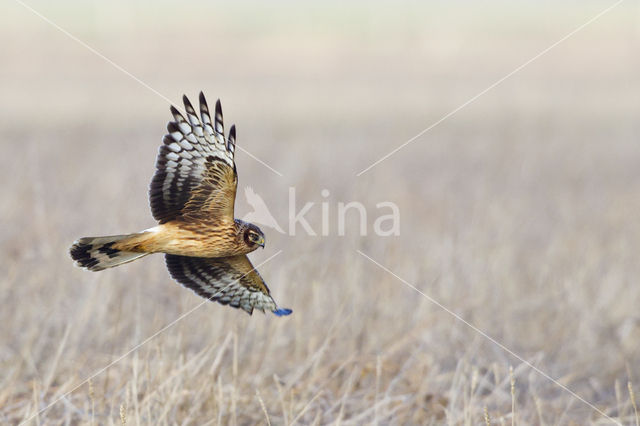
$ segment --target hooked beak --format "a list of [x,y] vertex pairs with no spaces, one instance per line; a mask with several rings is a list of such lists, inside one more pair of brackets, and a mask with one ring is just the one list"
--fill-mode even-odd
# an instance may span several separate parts
[[265,246],[265,240],[266,239],[262,238],[258,241],[258,245],[262,247],[264,250]]

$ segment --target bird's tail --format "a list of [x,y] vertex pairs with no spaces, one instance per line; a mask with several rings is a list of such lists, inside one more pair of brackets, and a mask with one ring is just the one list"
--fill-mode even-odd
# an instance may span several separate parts
[[137,238],[141,234],[130,234],[126,235],[122,235],[98,237],[85,237],[75,241],[70,250],[71,257],[76,261],[76,265],[93,271],[98,271],[127,263],[149,254],[145,252],[139,252],[125,251],[118,249],[118,245],[125,244],[129,241]]

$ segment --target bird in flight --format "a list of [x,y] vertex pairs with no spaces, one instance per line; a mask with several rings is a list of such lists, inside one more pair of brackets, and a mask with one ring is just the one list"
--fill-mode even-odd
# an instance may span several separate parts
[[157,226],[135,234],[80,238],[71,246],[70,253],[77,265],[92,271],[98,271],[127,263],[152,253],[165,253],[166,265],[173,279],[205,298],[243,310],[250,314],[256,309],[263,311],[268,310],[279,316],[291,314],[291,310],[278,307],[264,281],[248,259],[247,254],[266,244],[264,234],[256,225],[234,218],[234,208],[238,179],[234,158],[236,139],[235,125],[231,126],[226,140],[220,100],[216,104],[213,120],[204,95],[201,91],[199,117],[187,97],[183,96],[186,118],[172,105],[170,109],[174,120],[169,122],[156,162],[156,172],[151,181],[149,195],[153,217],[159,222]]

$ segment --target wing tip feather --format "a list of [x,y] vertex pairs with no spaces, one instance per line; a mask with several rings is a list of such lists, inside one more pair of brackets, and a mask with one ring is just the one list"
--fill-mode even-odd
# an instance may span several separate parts
[[177,116],[175,115],[182,116],[182,115],[179,111],[174,105],[170,105],[170,110],[172,114],[172,115]]
[[184,94],[182,99],[185,107],[186,112],[191,115],[196,115],[195,108],[194,110],[193,106],[187,96]]
[[204,94],[203,91],[200,91],[199,96],[199,100],[201,108],[201,109],[204,107],[207,113],[209,111],[207,102]]
[[291,314],[292,312],[292,310],[287,308],[278,308],[272,311],[275,315],[279,317],[283,316],[287,316]]

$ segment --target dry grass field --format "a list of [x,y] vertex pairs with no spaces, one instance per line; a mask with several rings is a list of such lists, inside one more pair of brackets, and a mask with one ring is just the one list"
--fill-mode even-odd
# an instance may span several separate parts
[[[502,425],[639,424],[633,402],[640,403],[640,11],[637,2],[621,3],[364,174],[357,173],[467,101],[599,13],[614,2],[475,2],[315,4],[282,3],[64,2],[28,1],[29,5],[158,92],[149,89],[16,2],[8,0],[0,18],[0,146],[2,150],[0,213],[0,423],[37,425],[394,424]],[[132,232],[153,226],[146,193],[169,113],[166,97],[178,105],[183,92],[194,98],[203,89],[211,101],[221,97],[227,125],[238,124],[238,145],[277,171],[279,175],[241,151],[237,156],[241,190],[236,204],[238,218],[251,211],[243,195],[246,185],[261,195],[280,224],[288,224],[289,188],[295,188],[297,208],[314,201],[307,221],[320,234],[323,201],[328,209],[329,235],[284,235],[267,228],[267,249],[250,255],[256,265],[283,250],[259,269],[280,305],[294,309],[290,317],[246,313],[203,300],[171,281],[160,254],[98,274],[77,269],[67,251],[77,237]],[[399,205],[400,236],[377,236],[371,231],[383,200]],[[361,236],[356,215],[348,216],[346,235],[338,236],[337,204],[357,200],[367,207],[367,236]],[[394,273],[386,272],[359,251]]]

